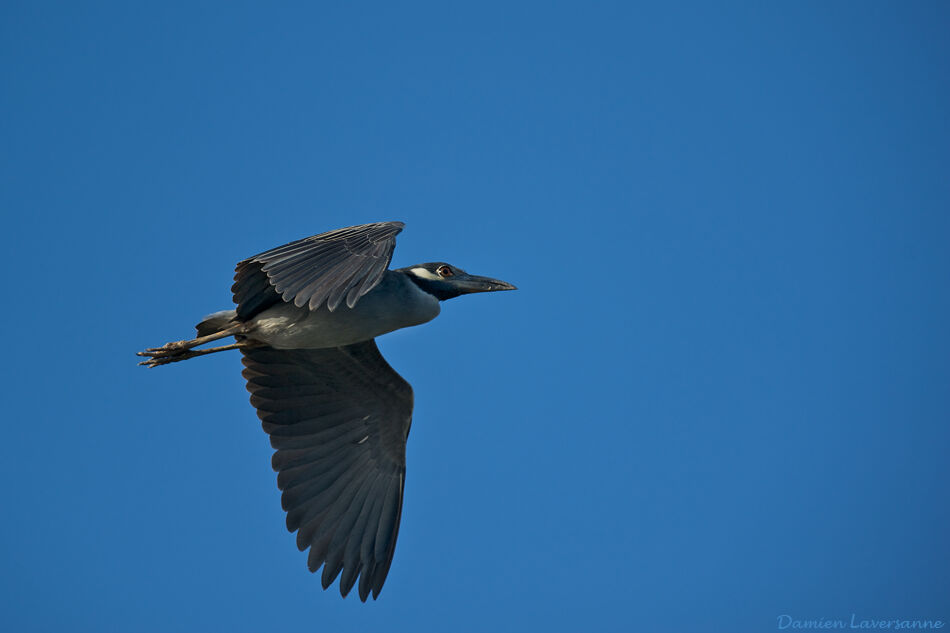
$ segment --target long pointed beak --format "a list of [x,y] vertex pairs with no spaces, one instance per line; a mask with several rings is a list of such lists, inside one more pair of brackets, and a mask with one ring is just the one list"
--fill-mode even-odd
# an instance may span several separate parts
[[464,294],[482,292],[487,292],[511,290],[517,290],[516,286],[497,279],[466,274],[462,274],[445,280]]

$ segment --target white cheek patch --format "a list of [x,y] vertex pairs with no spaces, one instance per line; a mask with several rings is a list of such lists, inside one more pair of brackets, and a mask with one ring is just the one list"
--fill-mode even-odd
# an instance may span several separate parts
[[419,278],[436,281],[443,279],[441,277],[434,273],[424,268],[421,267],[411,268],[410,272]]

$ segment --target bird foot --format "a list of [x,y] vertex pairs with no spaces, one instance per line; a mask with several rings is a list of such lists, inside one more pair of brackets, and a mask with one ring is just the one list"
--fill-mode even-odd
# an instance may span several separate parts
[[149,367],[155,367],[204,355],[232,349],[238,349],[250,346],[247,342],[241,341],[228,345],[217,347],[201,349],[193,349],[196,343],[202,343],[201,339],[189,341],[176,341],[157,348],[148,348],[142,352],[136,352],[138,356],[147,358],[137,364]]
[[144,353],[138,353],[141,355],[145,355],[148,353],[168,353],[175,352],[187,349],[193,346],[193,341],[185,340],[180,340],[167,343],[160,347],[154,348],[147,348]]
[[138,352],[135,354],[148,359],[138,364],[150,367],[154,367],[186,359],[191,357],[188,352],[192,346],[192,341],[181,340],[167,343],[161,347],[149,348],[142,352]]
[[[184,359],[173,357],[152,357],[140,362],[139,361],[138,365],[150,367],[156,367],[178,361]],[[147,356],[143,351],[136,354],[142,356]]]

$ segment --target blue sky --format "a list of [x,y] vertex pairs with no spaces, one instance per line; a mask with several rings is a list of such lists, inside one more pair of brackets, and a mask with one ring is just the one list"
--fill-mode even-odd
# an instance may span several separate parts
[[[0,10],[0,189],[8,279],[2,315],[5,363],[0,606],[9,630],[140,631],[768,631],[779,618],[950,618],[950,333],[950,92],[950,9],[942,2],[630,3],[324,4],[5,2]],[[435,322],[381,338],[381,350],[417,393],[402,523],[393,569],[377,603],[322,591],[284,526],[267,440],[248,401],[236,353],[150,370],[135,366],[135,350],[188,336],[202,315],[229,307],[232,266],[244,257],[302,236],[380,219],[405,221],[393,265],[440,260],[516,283],[518,292],[453,299]]]

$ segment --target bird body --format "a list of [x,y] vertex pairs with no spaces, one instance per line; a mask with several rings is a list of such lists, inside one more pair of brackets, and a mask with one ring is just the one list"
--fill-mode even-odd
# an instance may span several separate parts
[[338,309],[332,312],[326,309],[311,311],[306,307],[300,308],[292,303],[282,302],[265,310],[247,322],[247,336],[277,349],[324,348],[346,345],[368,340],[396,330],[425,323],[435,318],[441,311],[440,302],[436,297],[424,291],[403,272],[386,271],[378,284],[349,309]]
[[[213,313],[196,326],[198,337],[140,351],[144,365],[155,367],[233,348],[242,351],[245,379],[258,415],[275,451],[272,460],[289,531],[296,531],[299,550],[309,549],[308,566],[314,572],[323,567],[321,582],[325,589],[340,575],[340,593],[345,597],[359,579],[359,598],[377,597],[390,569],[401,515],[405,477],[405,450],[412,419],[413,397],[412,387],[382,358],[374,339],[383,334],[430,321],[440,313],[440,302],[465,294],[516,289],[504,281],[471,275],[442,261],[393,270],[387,270],[402,222],[384,222],[345,228],[299,240],[238,262],[233,290],[236,309]],[[206,349],[200,345],[233,335],[234,344]]]

